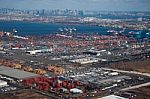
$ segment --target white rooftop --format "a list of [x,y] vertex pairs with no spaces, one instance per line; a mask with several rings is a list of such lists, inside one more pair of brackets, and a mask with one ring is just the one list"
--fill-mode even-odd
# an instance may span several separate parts
[[82,90],[75,88],[69,90],[72,92],[75,93],[83,93]]
[[7,81],[0,80],[0,83],[6,82]]
[[97,99],[129,99],[127,98],[126,98],[114,95],[110,95],[108,96],[107,96],[100,98]]

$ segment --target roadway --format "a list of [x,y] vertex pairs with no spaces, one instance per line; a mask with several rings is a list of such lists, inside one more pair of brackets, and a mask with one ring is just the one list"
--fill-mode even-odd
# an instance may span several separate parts
[[141,88],[139,87],[149,86],[150,84],[150,82],[146,83],[138,85],[133,86],[126,88],[120,90],[120,91],[124,91],[132,89]]
[[150,77],[150,74],[148,73],[144,73],[133,71],[128,71],[115,69],[107,68],[101,68],[104,70],[112,71],[124,73],[133,74],[146,76]]
[[[148,73],[144,73],[133,71],[127,71],[114,69],[106,68],[101,68],[104,70],[108,70],[118,72],[124,73],[135,74],[139,75],[146,76],[150,77],[150,74]],[[146,82],[148,83],[139,84],[139,85],[132,86],[125,88],[124,88],[119,91],[124,91],[132,89],[134,89],[146,86],[150,85],[150,82]]]

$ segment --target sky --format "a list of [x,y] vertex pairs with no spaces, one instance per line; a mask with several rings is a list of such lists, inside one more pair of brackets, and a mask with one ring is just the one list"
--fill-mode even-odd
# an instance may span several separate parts
[[25,9],[49,9],[47,10],[56,9],[69,9],[86,10],[92,10],[99,11],[103,10],[112,11],[150,11],[150,0],[0,0],[0,8],[8,8]]

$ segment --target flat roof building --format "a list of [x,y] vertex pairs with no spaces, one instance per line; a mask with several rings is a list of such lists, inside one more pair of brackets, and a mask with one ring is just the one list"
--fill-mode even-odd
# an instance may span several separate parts
[[52,52],[52,49],[42,49],[38,50],[34,50],[25,52],[28,53],[32,55],[34,55],[38,53],[45,53]]
[[7,82],[2,80],[0,80],[0,87],[2,87],[7,86]]
[[88,64],[98,62],[99,60],[95,58],[80,58],[82,59],[78,59],[70,60],[70,62],[82,64]]
[[126,98],[114,95],[110,95],[108,96],[107,96],[100,98],[97,99],[129,99],[127,98]]
[[40,75],[28,72],[21,70],[10,68],[11,67],[0,66],[0,74],[3,75],[13,78],[17,79],[21,79],[30,78],[38,76],[40,76]]

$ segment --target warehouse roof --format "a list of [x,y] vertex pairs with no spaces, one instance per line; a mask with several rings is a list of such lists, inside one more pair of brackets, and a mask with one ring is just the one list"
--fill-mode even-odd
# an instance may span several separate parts
[[114,95],[110,95],[108,96],[107,96],[100,98],[97,99],[129,99],[127,98],[126,98]]
[[40,75],[36,74],[24,71],[20,70],[7,67],[3,66],[0,66],[0,74],[14,78],[18,79],[22,79],[34,77],[38,76]]

